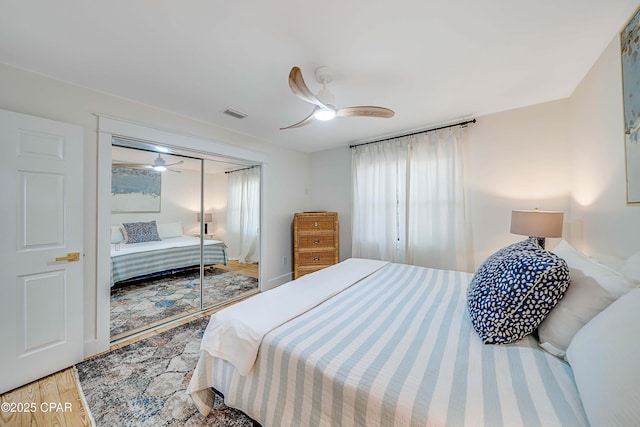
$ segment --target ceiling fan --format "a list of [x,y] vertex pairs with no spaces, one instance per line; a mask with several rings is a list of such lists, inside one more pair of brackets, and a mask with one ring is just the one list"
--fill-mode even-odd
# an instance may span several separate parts
[[124,163],[114,162],[112,166],[121,167],[133,168],[146,169],[152,169],[159,172],[166,171],[181,173],[181,170],[169,169],[170,167],[182,164],[185,162],[181,160],[181,161],[175,163],[167,164],[165,160],[158,153],[158,157],[154,160],[153,164],[146,164]]
[[366,117],[389,118],[394,117],[394,111],[387,108],[376,106],[357,106],[338,109],[335,106],[335,97],[327,88],[327,84],[332,81],[332,76],[328,67],[319,67],[315,72],[315,79],[324,86],[317,95],[313,94],[306,85],[299,67],[295,66],[290,71],[288,80],[290,88],[296,96],[305,101],[314,105],[312,112],[304,119],[292,125],[279,129],[283,130],[300,127],[308,124],[314,119],[324,121],[331,120],[337,116],[342,117],[357,116]]

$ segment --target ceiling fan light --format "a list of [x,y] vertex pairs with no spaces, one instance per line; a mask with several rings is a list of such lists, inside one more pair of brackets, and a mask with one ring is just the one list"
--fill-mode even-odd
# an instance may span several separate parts
[[167,169],[165,160],[158,155],[158,158],[155,159],[153,169],[156,171],[166,171]]
[[326,121],[331,120],[336,117],[336,113],[334,110],[328,109],[318,109],[314,114],[314,118],[321,121]]

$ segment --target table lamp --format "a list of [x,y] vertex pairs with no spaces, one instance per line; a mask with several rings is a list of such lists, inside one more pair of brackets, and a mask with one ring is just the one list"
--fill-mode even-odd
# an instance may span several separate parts
[[550,237],[555,238],[562,237],[563,219],[563,212],[553,211],[542,211],[536,209],[532,210],[516,210],[512,211],[510,232],[513,234],[523,235],[537,238],[539,244],[544,250],[545,244],[545,238]]
[[[213,217],[212,213],[205,213],[204,230],[204,234],[207,235],[208,233],[208,223],[210,223],[213,221]],[[201,213],[199,212],[197,212],[197,222],[201,222]]]

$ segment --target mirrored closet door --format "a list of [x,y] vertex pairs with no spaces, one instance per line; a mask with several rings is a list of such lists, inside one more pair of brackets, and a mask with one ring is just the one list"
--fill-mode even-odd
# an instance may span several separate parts
[[[252,192],[241,186],[235,186],[232,177],[238,171],[246,170],[247,166],[231,165],[210,160],[204,160],[203,167],[203,209],[210,222],[202,227],[203,245],[205,249],[216,242],[223,242],[226,250],[227,258],[227,265],[211,265],[203,270],[203,307],[207,308],[217,305],[222,301],[231,301],[257,291],[259,272],[259,254],[260,238],[259,234],[260,206],[260,166],[250,167],[257,171],[257,191]],[[249,243],[255,245],[252,258],[240,257],[241,249]],[[235,202],[242,199],[243,211],[236,210]],[[237,230],[243,226],[244,233],[238,238]]]
[[[258,291],[259,249],[259,208],[260,168],[175,149],[165,149],[141,142],[114,138],[112,149],[110,334],[113,341],[183,317],[245,297]],[[234,178],[228,178],[249,169],[256,169],[250,185],[233,186]],[[243,210],[229,208],[237,199]],[[250,227],[251,231],[239,230],[237,224]],[[251,247],[247,256],[246,245]]]

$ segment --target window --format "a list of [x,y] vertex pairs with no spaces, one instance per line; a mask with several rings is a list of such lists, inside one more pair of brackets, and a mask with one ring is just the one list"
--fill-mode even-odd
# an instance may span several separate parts
[[467,131],[458,127],[400,138],[391,141],[354,147],[352,154],[353,214],[353,256],[377,259],[439,268],[469,271],[473,269],[470,224],[465,197],[464,172],[464,143]]

